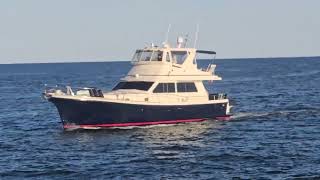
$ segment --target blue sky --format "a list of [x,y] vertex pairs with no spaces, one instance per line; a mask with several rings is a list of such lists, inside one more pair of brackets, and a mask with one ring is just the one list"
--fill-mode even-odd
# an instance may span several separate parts
[[163,0],[159,1],[143,0],[116,0],[112,1],[102,0],[30,0],[26,1],[16,0],[1,0],[0,5],[0,63],[54,62],[83,61],[94,61],[129,60],[135,50],[153,42],[160,45],[164,40],[168,25],[171,24],[170,40],[174,42],[177,35],[189,34],[189,42],[193,42],[193,36],[198,23],[200,27],[198,48],[216,50],[219,58],[273,57],[302,56],[320,56],[320,0],[314,0],[222,0]]

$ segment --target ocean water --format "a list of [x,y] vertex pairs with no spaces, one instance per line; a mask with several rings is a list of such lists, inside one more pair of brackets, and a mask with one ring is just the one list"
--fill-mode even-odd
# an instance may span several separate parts
[[[89,130],[63,131],[56,107],[41,98],[44,84],[68,84],[76,86],[95,86],[109,91],[120,77],[124,76],[130,68],[129,62],[75,63],[0,65],[0,179],[106,179],[254,179],[320,179],[320,58],[291,58],[279,59],[266,59],[215,60],[217,67],[216,72],[223,77],[223,81],[205,84],[212,92],[226,92],[231,100],[233,117],[230,121],[222,121],[212,120],[198,123],[125,129]],[[201,66],[205,66],[206,61],[200,61]]]

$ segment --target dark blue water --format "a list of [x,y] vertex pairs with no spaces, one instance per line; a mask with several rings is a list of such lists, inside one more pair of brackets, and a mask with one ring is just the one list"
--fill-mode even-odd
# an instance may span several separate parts
[[209,89],[216,92],[227,92],[232,100],[234,118],[230,121],[220,121],[212,120],[206,122],[158,127],[126,129],[63,131],[58,114],[54,106],[41,98],[41,92],[45,83],[50,84],[64,83],[79,86],[96,86],[106,90],[110,89],[118,79],[126,74],[130,67],[128,62],[52,64],[0,65],[0,171],[0,179],[22,178],[41,179],[73,179],[81,177],[85,179],[114,179],[215,179],[248,178],[255,179],[264,178],[269,179],[320,178],[320,58],[294,58],[292,59],[267,59],[217,60],[217,73],[223,77],[223,81],[208,85]]

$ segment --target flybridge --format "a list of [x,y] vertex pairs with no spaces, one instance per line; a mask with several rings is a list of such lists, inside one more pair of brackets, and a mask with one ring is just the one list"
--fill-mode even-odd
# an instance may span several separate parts
[[125,78],[122,78],[122,80],[127,81],[148,81],[161,80],[166,79],[172,81],[178,81],[189,80],[200,81],[207,80],[211,81],[216,80],[221,80],[221,78],[214,73],[216,65],[211,63],[205,68],[198,68],[196,56],[199,53],[203,54],[216,55],[216,51],[202,50],[198,50],[194,48],[187,48],[185,43],[181,37],[178,37],[176,47],[172,47],[167,43],[163,43],[163,47],[155,46],[152,42],[151,46],[136,50],[132,60],[133,67]]

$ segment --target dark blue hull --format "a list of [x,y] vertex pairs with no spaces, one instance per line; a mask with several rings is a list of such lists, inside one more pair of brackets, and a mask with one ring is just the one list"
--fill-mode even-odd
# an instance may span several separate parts
[[51,97],[49,100],[55,104],[59,112],[64,128],[83,127],[111,127],[132,126],[136,126],[160,124],[169,124],[187,122],[192,122],[219,117],[227,117],[226,113],[227,103],[192,105],[150,105],[132,104],[116,103],[112,102],[84,101]]

